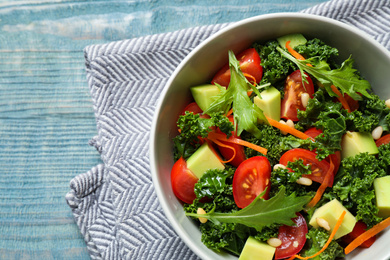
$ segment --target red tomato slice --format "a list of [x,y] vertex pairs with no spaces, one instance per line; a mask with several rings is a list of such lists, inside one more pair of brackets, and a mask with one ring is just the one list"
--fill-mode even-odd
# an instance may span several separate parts
[[266,194],[261,198],[268,199],[268,194],[270,190],[271,165],[266,157],[262,156],[256,156],[248,159],[241,163],[235,172],[233,179],[233,195],[236,205],[240,208],[244,208],[250,204],[255,198],[267,188]]
[[[246,160],[246,156],[245,154],[244,147],[240,145],[232,143],[221,141],[222,143],[227,145],[231,147],[235,150],[235,156],[233,160],[229,162],[229,163],[235,167],[238,167],[242,162]],[[232,149],[226,147],[218,146],[218,149],[223,157],[227,160],[231,159],[234,153]],[[239,138],[241,137],[237,136],[235,131],[232,131],[232,137],[229,138]],[[233,124],[234,122],[233,116],[229,116],[229,119]],[[219,128],[216,131],[217,133],[224,134]]]
[[296,70],[286,78],[285,86],[284,90],[285,94],[281,104],[281,117],[285,119],[290,119],[294,121],[298,121],[297,114],[298,109],[301,110],[305,110],[305,108],[302,104],[301,99],[301,93],[308,93],[312,99],[314,92],[314,88],[313,83],[310,77],[305,73],[308,83],[303,84],[300,70]]
[[390,134],[386,134],[388,135],[385,135],[380,138],[375,142],[377,147],[379,147],[381,145],[390,143]]
[[188,169],[185,160],[181,158],[177,161],[176,161],[171,171],[171,183],[173,191],[177,198],[186,203],[191,204],[196,197],[194,190],[194,185],[198,182],[198,178]]
[[[337,151],[333,154],[329,155],[325,160],[330,163],[330,159],[332,159],[334,166],[334,175],[337,173],[341,162],[341,152],[339,151]],[[322,130],[312,127],[304,132],[304,133],[313,138],[316,138],[318,135],[323,133]]]
[[279,228],[278,238],[282,241],[282,245],[276,248],[275,255],[275,259],[280,259],[287,258],[296,254],[300,252],[304,245],[306,241],[306,235],[308,231],[307,225],[304,217],[300,213],[296,213],[297,217],[292,219],[295,225],[289,226],[284,225]]
[[[301,176],[306,177],[316,182],[321,183],[323,182],[324,178],[330,167],[330,164],[325,160],[319,161],[316,157],[316,153],[312,151],[307,150],[301,148],[297,148],[290,150],[283,154],[281,158],[279,163],[286,166],[289,161],[293,162],[302,158],[304,165],[311,165],[312,174],[303,175]],[[332,187],[333,183],[334,176],[331,177],[328,183],[328,187]]]
[[[367,226],[364,222],[360,221],[358,221],[355,225],[354,229],[349,233],[346,235],[342,237],[343,242],[347,244],[351,243],[352,241],[367,230]],[[373,236],[362,244],[359,246],[365,248],[369,248],[376,240],[376,236]]]
[[[260,56],[254,48],[250,48],[236,55],[237,60],[239,61],[240,67],[243,73],[247,73],[256,79],[256,83],[260,82],[262,78],[263,69],[261,65],[260,66],[261,61]],[[214,84],[216,83],[222,86],[228,87],[230,80],[230,71],[229,66],[230,65],[226,64],[219,70],[210,83]],[[253,84],[253,79],[250,77],[246,78]]]

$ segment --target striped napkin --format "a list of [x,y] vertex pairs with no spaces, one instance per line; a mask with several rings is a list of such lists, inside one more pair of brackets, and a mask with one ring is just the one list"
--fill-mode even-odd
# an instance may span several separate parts
[[[91,145],[95,146],[101,154],[103,163],[80,175],[71,180],[69,193],[65,196],[85,240],[92,259],[194,259],[198,258],[181,240],[173,230],[163,213],[154,190],[151,177],[148,154],[150,131],[153,114],[157,100],[169,77],[180,62],[191,50],[208,37],[229,24],[217,24],[116,42],[102,45],[88,46],[85,50],[87,77],[93,102],[97,125],[98,135],[91,140]],[[301,12],[329,17],[354,26],[366,32],[390,50],[390,0],[334,0],[312,7]]]

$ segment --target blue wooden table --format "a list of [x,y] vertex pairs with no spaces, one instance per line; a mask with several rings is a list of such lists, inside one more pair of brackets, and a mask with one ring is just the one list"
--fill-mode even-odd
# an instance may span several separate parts
[[100,162],[100,157],[97,151],[88,145],[88,141],[97,133],[93,109],[85,74],[83,48],[90,45],[160,33],[201,25],[230,22],[261,14],[276,12],[295,12],[318,4],[326,0],[212,0],[199,0],[195,1],[175,0],[156,1],[152,0],[120,1],[103,1],[61,0],[55,1],[36,0],[32,1],[0,1],[0,259],[89,259],[85,244],[64,197],[69,190],[69,181],[75,176],[85,172]]

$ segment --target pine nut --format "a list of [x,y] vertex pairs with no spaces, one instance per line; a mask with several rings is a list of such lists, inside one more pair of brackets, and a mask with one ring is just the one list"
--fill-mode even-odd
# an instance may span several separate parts
[[[282,124],[286,125],[286,122],[283,120],[278,121]],[[284,135],[287,135],[287,132],[283,131],[280,132]]]
[[286,169],[286,166],[281,164],[275,164],[273,168],[273,170],[276,170],[280,168],[285,169]]
[[379,126],[375,128],[372,132],[372,136],[374,140],[378,140],[382,135],[383,131],[383,127],[381,126]]
[[292,128],[295,128],[295,126],[294,122],[290,119],[288,119],[286,123],[287,125],[288,126]]
[[330,231],[330,229],[331,229],[329,224],[325,219],[321,218],[316,218],[316,221],[318,225],[328,231]]
[[304,177],[300,177],[302,178],[299,178],[296,182],[301,185],[308,186],[312,185],[312,181],[311,179]]
[[294,241],[293,243],[293,247],[297,248],[299,246],[299,242],[298,241]]
[[280,239],[276,238],[269,238],[267,241],[268,245],[269,245],[276,248],[277,247],[279,247],[282,243],[282,241]]
[[390,108],[390,99],[388,99],[385,101],[385,105],[389,108]]
[[308,104],[310,97],[311,96],[307,93],[302,93],[301,96],[301,100],[303,107],[304,107],[306,108]]
[[[206,214],[205,210],[202,208],[198,208],[197,210],[197,214],[201,215]],[[205,223],[209,220],[206,218],[200,217],[198,218],[201,223]]]

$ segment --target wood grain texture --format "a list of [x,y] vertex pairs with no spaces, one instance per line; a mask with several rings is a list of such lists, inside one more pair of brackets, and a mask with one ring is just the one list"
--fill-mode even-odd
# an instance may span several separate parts
[[191,1],[177,0],[155,1],[75,1],[52,1],[36,0],[34,1],[0,1],[0,259],[89,259],[85,245],[64,197],[69,188],[69,182],[74,176],[87,171],[100,162],[100,154],[92,147],[88,146],[88,142],[96,133],[96,124],[85,74],[83,49],[88,45],[126,39],[202,25],[235,21],[256,15],[274,12],[290,12],[304,9],[326,1],[322,0],[311,1],[263,0],[258,1],[242,0],[207,0]]

